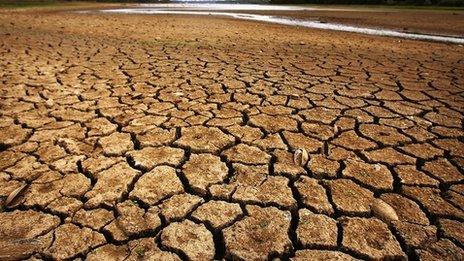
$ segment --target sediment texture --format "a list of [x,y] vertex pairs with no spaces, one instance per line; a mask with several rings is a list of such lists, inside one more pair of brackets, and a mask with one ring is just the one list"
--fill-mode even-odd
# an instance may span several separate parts
[[[140,260],[190,260],[229,259],[262,260],[276,258],[301,260],[334,258],[343,260],[370,259],[442,258],[449,260],[463,260],[464,182],[463,114],[464,110],[464,48],[458,46],[347,34],[207,17],[98,15],[57,12],[2,12],[0,16],[0,192],[2,200],[24,183],[29,185],[12,207],[0,211],[0,259],[19,259],[32,257],[37,259]],[[389,225],[373,216],[369,206],[375,198],[381,198],[396,210],[399,220]],[[309,162],[303,166],[293,164],[293,152],[300,147],[308,150]]]

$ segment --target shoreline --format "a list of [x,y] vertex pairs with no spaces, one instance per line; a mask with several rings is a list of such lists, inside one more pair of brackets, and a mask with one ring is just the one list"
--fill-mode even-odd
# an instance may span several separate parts
[[[310,10],[252,10],[240,10],[239,13],[262,15],[285,17],[303,20],[316,20],[326,23],[333,23],[354,26],[374,28],[378,28],[403,32],[410,32],[422,34],[441,35],[464,37],[464,27],[458,25],[464,24],[464,9],[460,10],[445,10],[403,9],[397,8],[387,9],[367,7],[363,8],[353,7],[348,7],[343,5],[329,6],[331,7],[316,5],[290,5],[299,8],[304,7],[315,8]],[[76,2],[78,3],[60,4],[49,6],[12,9],[0,7],[0,12],[16,12],[20,13],[37,12],[55,12],[78,11],[112,9],[137,8],[143,8],[154,4],[110,3],[90,3]],[[221,10],[221,12],[229,12],[236,13],[239,11]],[[285,5],[274,5],[282,8]]]

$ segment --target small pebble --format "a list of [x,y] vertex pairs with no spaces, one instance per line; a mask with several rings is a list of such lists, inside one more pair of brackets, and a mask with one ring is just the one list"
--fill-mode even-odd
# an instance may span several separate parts
[[388,224],[390,224],[394,221],[398,221],[399,219],[397,215],[395,210],[388,204],[382,200],[380,199],[374,199],[374,200],[371,205],[371,210],[374,216],[378,218],[384,222]]
[[293,157],[294,164],[301,166],[305,166],[309,159],[309,156],[307,152],[304,148],[300,149],[297,149],[294,153],[294,159]]
[[54,106],[54,103],[53,99],[49,99],[45,102],[45,106],[48,108],[50,108]]

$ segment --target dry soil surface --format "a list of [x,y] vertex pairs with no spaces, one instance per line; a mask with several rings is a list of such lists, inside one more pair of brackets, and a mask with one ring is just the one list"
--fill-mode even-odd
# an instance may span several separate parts
[[[0,195],[4,203],[13,191],[25,184],[25,190],[0,212],[0,260],[80,259],[85,260],[203,260],[219,259],[260,260],[276,258],[298,260],[380,260],[384,259],[464,260],[464,145],[463,141],[464,83],[464,47],[460,46],[316,30],[211,17],[76,14],[63,12],[22,12],[0,11]],[[393,208],[399,220],[392,221],[373,214],[370,205],[378,197]],[[309,152],[309,162],[302,167],[293,163],[293,152],[301,147]]]

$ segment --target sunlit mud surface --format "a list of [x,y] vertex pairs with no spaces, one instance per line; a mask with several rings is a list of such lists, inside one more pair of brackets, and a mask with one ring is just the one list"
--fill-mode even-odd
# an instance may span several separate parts
[[[325,22],[296,19],[289,17],[284,17],[265,15],[246,13],[237,13],[234,11],[300,11],[325,10],[322,8],[318,8],[291,6],[259,5],[233,4],[141,4],[140,7],[132,8],[103,10],[100,12],[113,13],[136,14],[162,14],[185,15],[208,15],[232,17],[232,18],[256,21],[275,23],[286,25],[297,26],[320,29],[360,33],[364,34],[405,38],[419,40],[446,42],[460,44],[464,44],[464,38],[452,36],[423,34],[403,32],[392,30],[377,28],[373,28],[358,26],[346,25],[338,23],[329,23]],[[333,11],[342,10],[344,9],[329,9]]]

